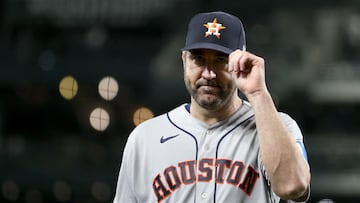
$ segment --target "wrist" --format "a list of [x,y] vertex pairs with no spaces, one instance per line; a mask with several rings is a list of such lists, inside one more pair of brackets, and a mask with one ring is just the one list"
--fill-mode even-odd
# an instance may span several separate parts
[[262,90],[264,91],[258,91],[250,94],[246,96],[250,103],[250,104],[254,105],[258,103],[262,103],[267,101],[271,101],[272,103],[272,98],[270,94],[267,90]]

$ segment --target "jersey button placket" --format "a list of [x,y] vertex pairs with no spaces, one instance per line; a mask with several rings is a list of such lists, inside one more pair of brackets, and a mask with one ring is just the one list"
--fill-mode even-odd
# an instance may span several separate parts
[[212,137],[211,139],[212,132],[213,131],[209,130],[205,132],[205,142],[203,148],[203,150],[207,152],[208,151],[210,150],[211,146],[210,147],[210,142],[208,141],[211,141]]
[[[213,132],[212,130],[208,130],[203,133],[204,137],[200,152],[199,153],[199,160],[204,159],[204,158],[209,159],[214,158],[214,154],[212,151],[213,147],[212,145],[213,141],[213,137],[212,136]],[[211,195],[214,189],[214,184],[209,184],[209,182],[197,182],[197,192],[198,190],[197,197],[197,201],[195,202],[208,203],[212,199],[210,193]],[[215,177],[211,177],[211,182],[214,178]],[[214,176],[214,174],[211,175]]]
[[210,148],[209,144],[205,144],[204,149],[206,150],[204,151],[209,151],[210,149]]
[[[210,130],[207,132],[207,135],[211,141],[212,140],[214,139],[210,137],[214,136],[213,135],[213,132],[214,131]],[[208,142],[205,146],[205,150],[208,151],[211,149],[211,146]]]

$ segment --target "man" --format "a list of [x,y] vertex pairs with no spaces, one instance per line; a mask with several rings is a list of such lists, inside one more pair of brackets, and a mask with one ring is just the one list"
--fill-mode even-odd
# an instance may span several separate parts
[[[252,203],[279,202],[280,200],[307,201],[309,194],[310,174],[301,132],[295,121],[285,114],[278,113],[265,83],[265,70],[264,59],[245,51],[245,36],[242,23],[237,17],[223,12],[198,13],[190,20],[185,46],[182,51],[185,85],[191,96],[191,102],[180,106],[167,113],[149,120],[136,127],[129,137],[124,151],[114,203],[148,203],[152,202],[191,203],[196,202],[227,203],[231,202]],[[242,100],[238,95],[238,89],[247,97],[247,101]]]

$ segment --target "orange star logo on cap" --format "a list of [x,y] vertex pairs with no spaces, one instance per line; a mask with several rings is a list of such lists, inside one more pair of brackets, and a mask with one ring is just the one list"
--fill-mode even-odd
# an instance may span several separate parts
[[205,33],[205,37],[208,37],[210,35],[215,35],[219,40],[220,38],[220,32],[218,31],[225,29],[226,27],[219,23],[217,23],[217,19],[215,17],[213,21],[214,22],[209,22],[206,24],[203,25],[208,29]]

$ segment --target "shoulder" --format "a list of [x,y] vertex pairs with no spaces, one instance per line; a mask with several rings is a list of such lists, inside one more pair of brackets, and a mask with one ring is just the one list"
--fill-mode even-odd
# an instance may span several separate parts
[[185,104],[183,104],[173,109],[168,112],[162,114],[153,118],[147,120],[142,123],[135,128],[135,130],[142,130],[151,128],[152,129],[160,127],[164,127],[164,125],[169,124],[170,124],[169,120],[170,114],[172,117],[176,117],[183,118],[184,114],[184,112],[186,112]]
[[173,128],[173,126],[169,118],[170,113],[172,115],[180,116],[182,109],[185,109],[183,104],[166,113],[164,113],[153,118],[147,120],[143,122],[133,129],[133,130],[130,135],[130,137],[140,137],[145,136],[149,137],[155,134],[159,134],[159,133],[168,131],[168,129]]
[[130,135],[131,136],[137,136],[145,132],[150,132],[159,128],[168,122],[166,116],[166,114],[165,113],[152,118],[147,120],[141,123],[133,129],[133,130]]

